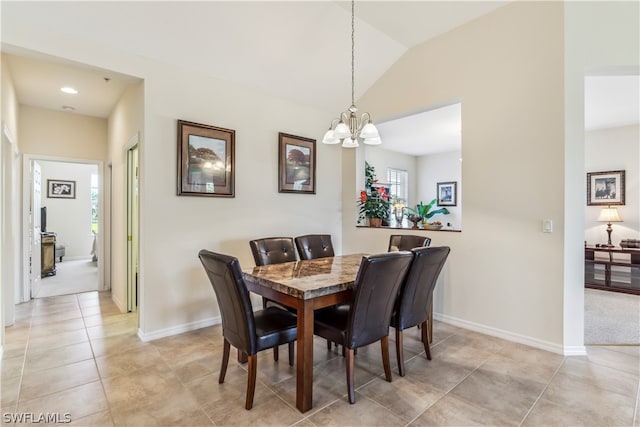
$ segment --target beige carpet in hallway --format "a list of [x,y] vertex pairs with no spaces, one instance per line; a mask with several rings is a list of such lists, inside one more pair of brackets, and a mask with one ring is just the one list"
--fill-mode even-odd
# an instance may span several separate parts
[[54,296],[65,295],[98,290],[97,262],[92,262],[90,257],[85,259],[75,260],[65,260],[56,264],[56,275],[47,277],[41,279],[41,286],[38,294],[33,296],[35,298],[42,298]]
[[585,289],[585,345],[640,345],[640,295],[636,295],[592,289]]

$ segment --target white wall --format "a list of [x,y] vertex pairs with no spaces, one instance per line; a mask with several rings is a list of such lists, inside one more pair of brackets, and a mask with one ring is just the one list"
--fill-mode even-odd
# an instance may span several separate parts
[[[563,159],[563,11],[561,2],[515,2],[409,50],[358,102],[358,107],[376,117],[395,117],[422,107],[458,100],[462,103],[462,157],[461,178],[464,182],[463,232],[430,232],[433,246],[447,245],[453,248],[436,293],[434,312],[447,321],[558,352],[563,352],[563,189],[558,184],[564,180]],[[345,224],[343,231],[346,252],[369,251],[386,247],[389,231],[350,227]],[[553,218],[556,232],[548,235],[540,232],[543,218]],[[349,168],[357,172],[358,161],[342,169],[345,174]],[[500,182],[499,198],[489,190]],[[356,160],[357,154],[345,154],[344,161]],[[345,193],[356,194],[356,188],[345,186]],[[345,216],[353,216],[345,203]]]
[[[418,200],[427,203],[437,197],[437,182],[457,182],[457,201],[456,206],[447,206],[447,210],[451,213],[447,215],[438,214],[428,221],[440,220],[447,228],[460,230],[462,227],[462,191],[460,151],[453,151],[418,157]],[[435,205],[433,209],[439,209]],[[496,182],[496,187],[500,184]]]
[[[47,207],[47,231],[56,233],[56,244],[65,245],[65,256],[63,260],[85,259],[90,258],[94,238],[91,229],[91,200],[90,187],[92,174],[98,175],[98,165],[39,160],[42,174],[42,195],[41,206]],[[56,180],[75,181],[75,187],[76,195],[75,199],[55,198],[49,198],[47,190],[47,180]]]
[[[640,126],[636,125],[616,128],[597,130],[586,132],[585,145],[585,172],[600,172],[618,170],[625,170],[625,205],[615,206],[624,222],[612,224],[612,243],[617,246],[622,239],[629,238],[637,239],[640,234],[640,187],[639,183],[640,135]],[[606,223],[596,222],[602,206],[585,206],[585,241],[592,245],[596,243],[607,243]]]

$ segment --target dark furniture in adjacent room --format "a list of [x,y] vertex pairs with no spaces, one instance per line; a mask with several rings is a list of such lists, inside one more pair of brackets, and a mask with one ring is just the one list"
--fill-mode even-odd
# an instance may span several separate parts
[[56,234],[51,232],[41,232],[41,277],[51,276],[56,274],[56,259],[55,252],[56,238]]
[[629,248],[585,246],[585,287],[640,295],[640,249]]

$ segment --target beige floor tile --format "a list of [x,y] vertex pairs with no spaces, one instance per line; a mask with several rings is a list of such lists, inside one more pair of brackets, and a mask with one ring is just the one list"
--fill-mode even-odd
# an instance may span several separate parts
[[6,407],[14,405],[18,402],[18,397],[20,389],[21,377],[12,377],[14,378],[3,379],[0,383],[0,407]]
[[11,378],[20,377],[22,373],[24,362],[24,357],[20,356],[16,357],[8,358],[4,358],[0,360],[1,374],[1,380],[6,380]]
[[89,327],[105,325],[119,322],[132,319],[130,318],[137,318],[137,313],[119,313],[115,314],[100,314],[85,316],[83,317],[85,326]]
[[83,319],[79,317],[79,318],[41,324],[33,325],[30,331],[30,337],[33,338],[48,336],[65,332],[79,330],[84,330],[85,326]]
[[165,395],[162,399],[158,399],[147,405],[135,408],[117,410],[112,412],[115,426],[187,426],[191,427],[204,426],[213,426],[212,422],[202,409],[188,393]]
[[591,426],[595,427],[610,426],[619,426],[630,425],[631,419],[629,416],[626,422],[622,422],[620,414],[613,412],[602,411],[594,407],[590,409],[583,406],[567,406],[563,403],[550,401],[542,398],[537,403],[531,412],[521,425],[524,426],[565,426],[569,427],[582,426]]
[[42,349],[28,350],[24,369],[25,373],[66,365],[94,358],[89,341],[66,346],[49,349]]
[[[305,418],[301,413],[284,402],[274,394],[263,387],[257,387],[252,409],[248,411],[244,409],[245,405],[245,389],[240,387],[236,384],[229,384],[225,383],[226,388],[234,387],[235,391],[233,397],[217,400],[213,403],[205,407],[205,411],[214,424],[218,426],[289,426]],[[241,389],[242,393],[237,393]]]
[[95,413],[82,418],[72,419],[71,423],[65,425],[83,427],[113,427],[114,425],[111,415],[109,410],[99,412]]
[[[223,384],[218,383],[219,373],[205,375],[194,379],[185,385],[199,404],[204,407],[223,405],[225,401],[238,400],[243,401],[240,407],[244,408],[244,401],[246,394],[247,372],[238,365],[230,363]],[[263,383],[257,381],[256,388],[256,395],[254,401],[266,397],[272,393],[266,388]]]
[[55,334],[41,336],[30,339],[29,346],[29,352],[56,348],[84,342],[88,342],[87,330],[81,329],[80,330],[68,331]]
[[32,325],[48,324],[54,322],[73,319],[81,318],[83,316],[78,308],[77,310],[65,311],[55,313],[51,314],[45,314],[32,317]]
[[41,304],[36,306],[33,312],[33,316],[41,316],[63,312],[79,311],[80,309],[78,302],[74,299],[73,301],[56,303],[57,304]]
[[453,389],[450,394],[474,405],[503,415],[507,419],[517,422],[523,419],[536,400],[544,390],[554,373],[554,369],[540,365],[531,365],[501,356],[494,356]]
[[112,315],[123,314],[115,304],[111,301],[107,302],[102,302],[98,305],[86,306],[81,307],[82,314],[84,317],[96,315]]
[[423,377],[415,372],[409,376],[401,377],[394,375],[391,383],[384,381],[372,381],[358,389],[359,394],[363,395],[385,407],[391,413],[407,422],[411,421],[437,401],[444,396],[443,392],[435,389],[427,385],[422,381],[417,381],[417,377]]
[[105,356],[129,351],[137,349],[144,349],[153,345],[149,343],[142,342],[134,332],[113,336],[105,338],[90,339],[90,343],[92,347],[95,357]]
[[99,379],[98,372],[95,365],[95,361],[93,359],[62,366],[28,373],[24,373],[20,395],[20,400],[30,400],[42,396],[69,388],[89,383]]
[[128,374],[141,369],[154,366],[159,368],[163,367],[168,370],[169,369],[160,356],[157,350],[151,346],[133,350],[96,358],[96,362],[99,371],[102,378],[105,378]]
[[[217,374],[220,370],[222,359],[222,350],[217,348],[211,350],[211,354],[206,354],[199,358],[192,360],[190,359],[183,362],[177,362],[171,367],[183,383],[189,382],[196,378],[213,373]],[[259,360],[258,365],[259,371],[264,371],[265,368]],[[235,363],[231,359],[229,363]]]
[[22,412],[39,413],[46,413],[69,414],[71,420],[74,420],[109,409],[107,403],[100,381],[96,381],[81,386],[75,387],[27,401],[21,400],[18,405],[18,411]]
[[309,416],[309,421],[318,426],[335,426],[339,425],[358,426],[402,426],[407,425],[405,421],[389,412],[386,408],[356,392],[356,400],[355,404],[350,404],[346,397],[338,400]]
[[635,395],[637,391],[639,379],[634,377],[626,372],[617,370],[606,366],[588,362],[577,358],[567,358],[558,373],[559,379],[566,376],[578,382],[586,385],[590,385],[619,394],[630,395]]
[[[115,377],[103,378],[102,380],[107,397],[112,411],[112,416],[116,412],[133,409],[150,405],[159,400],[165,400],[167,396],[178,395],[186,390],[174,373],[166,367],[158,366],[153,366],[133,371],[128,374]],[[117,420],[113,421],[118,424]]]
[[640,377],[640,355],[634,355],[614,350],[606,346],[589,346],[587,349],[587,361],[627,372],[637,377]]
[[538,424],[547,420],[552,423],[556,412],[554,408],[565,408],[566,412],[560,420],[569,420],[574,419],[577,424],[584,420],[588,420],[589,425],[612,425],[619,426],[632,424],[634,408],[636,401],[635,395],[631,396],[616,393],[600,388],[596,384],[574,376],[559,373],[555,376],[542,396],[540,402],[534,407],[526,421],[528,425]]
[[[208,340],[198,337],[195,339],[191,337],[185,339],[176,339],[175,341],[158,343],[154,340],[151,344],[156,347],[162,357],[171,367],[182,366],[186,363],[212,355],[219,351],[220,346],[215,344]],[[229,360],[235,360],[237,352],[233,350]]]
[[517,426],[518,422],[504,418],[504,416],[499,413],[477,407],[453,396],[448,395],[437,402],[408,425],[413,426],[431,426],[435,427],[450,426]]
[[136,333],[138,323],[137,318],[133,317],[124,318],[115,322],[91,327],[87,327],[87,333],[91,339],[96,339],[125,334]]

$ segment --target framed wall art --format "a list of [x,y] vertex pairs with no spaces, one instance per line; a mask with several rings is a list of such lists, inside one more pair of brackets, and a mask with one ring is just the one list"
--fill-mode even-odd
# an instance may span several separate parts
[[457,206],[457,182],[438,182],[437,185],[437,206]]
[[282,193],[290,193],[315,194],[316,168],[316,141],[312,139],[296,136],[284,133],[279,133],[278,168],[279,172],[278,177],[279,182],[278,191]]
[[599,206],[606,205],[625,205],[625,170],[618,171],[596,172],[587,173],[587,205]]
[[177,195],[182,196],[234,197],[235,163],[235,131],[213,126],[178,120],[178,178]]
[[50,198],[75,199],[76,195],[76,181],[60,180],[47,179],[47,197]]

